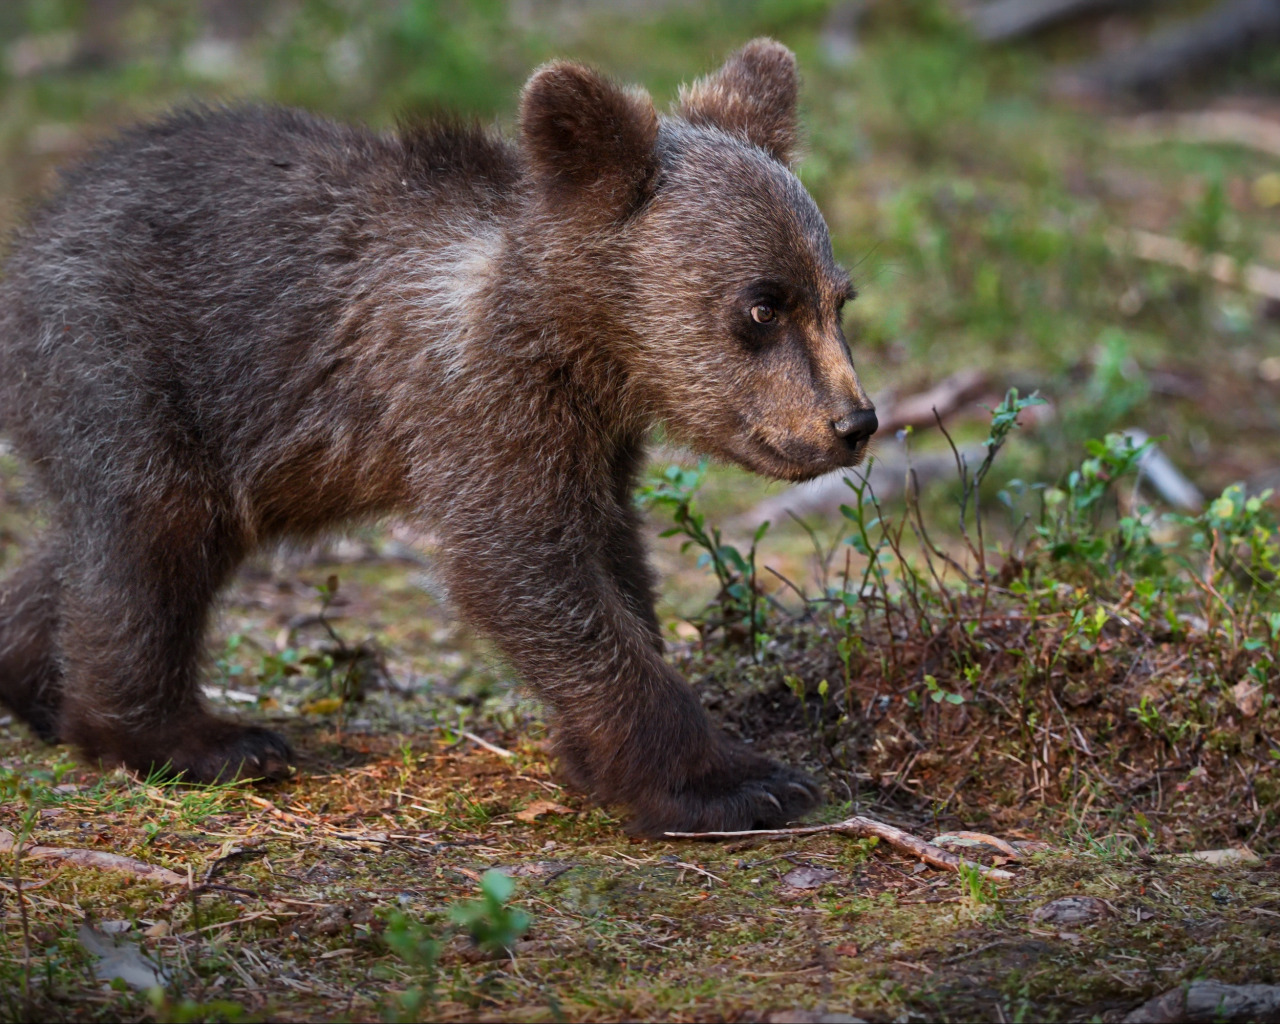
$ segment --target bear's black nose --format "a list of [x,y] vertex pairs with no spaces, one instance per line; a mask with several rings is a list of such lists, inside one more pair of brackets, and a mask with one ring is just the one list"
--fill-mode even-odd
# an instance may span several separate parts
[[835,433],[849,444],[853,444],[866,439],[873,435],[878,429],[878,421],[874,408],[855,410],[831,422]]

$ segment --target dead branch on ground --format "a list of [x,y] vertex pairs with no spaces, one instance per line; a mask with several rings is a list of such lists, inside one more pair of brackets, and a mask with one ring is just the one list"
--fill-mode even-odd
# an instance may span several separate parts
[[987,388],[989,377],[985,372],[975,369],[967,369],[953,373],[926,391],[888,401],[878,414],[879,426],[876,434],[889,435],[907,427],[920,428],[931,426],[935,423],[935,410],[942,416],[949,415],[963,405],[979,397]]
[[1107,241],[1114,251],[1131,254],[1140,259],[1180,268],[1192,273],[1201,273],[1221,284],[1242,289],[1270,300],[1280,301],[1280,271],[1257,264],[1242,264],[1224,253],[1208,253],[1182,240],[1139,229],[1126,231],[1115,230],[1108,233]]
[[[21,852],[24,858],[65,862],[79,867],[126,872],[166,885],[187,885],[188,878],[169,869],[117,854],[84,849],[41,846],[24,847]],[[18,842],[13,833],[0,828],[0,853],[12,853]]]
[[733,832],[714,831],[708,832],[665,832],[666,837],[677,839],[739,839],[753,837],[776,838],[834,833],[857,838],[878,838],[893,848],[933,867],[957,873],[964,867],[977,869],[983,876],[996,881],[1007,881],[1014,877],[1011,872],[971,862],[893,826],[861,816],[854,816],[837,823],[777,829],[749,830]]
[[1167,141],[1196,144],[1220,144],[1235,145],[1273,156],[1280,156],[1280,122],[1242,110],[1210,110],[1175,114],[1148,114],[1128,119],[1118,119],[1110,124],[1108,139],[1114,145],[1146,145]]
[[1186,19],[1154,34],[1140,45],[1066,71],[1059,79],[1057,90],[1061,95],[1085,98],[1105,96],[1138,96],[1150,99],[1158,98],[1173,82],[1189,80],[1198,73],[1220,70],[1231,60],[1280,39],[1280,4],[1275,0],[1225,0],[1199,16]]
[[1147,6],[1154,0],[992,0],[973,11],[971,23],[976,38],[989,43],[1004,42],[1032,35],[1072,20],[1092,15]]

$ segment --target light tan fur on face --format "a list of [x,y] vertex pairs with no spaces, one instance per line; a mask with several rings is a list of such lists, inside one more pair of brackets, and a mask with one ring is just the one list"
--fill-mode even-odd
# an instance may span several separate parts
[[[678,121],[663,123],[663,134],[674,157],[663,169],[664,189],[630,229],[629,246],[641,254],[635,286],[637,318],[665,340],[650,353],[641,352],[635,371],[653,395],[668,429],[688,443],[768,475],[800,480],[855,462],[862,456],[834,434],[831,423],[853,409],[871,406],[856,375],[838,323],[838,304],[850,291],[847,275],[834,263],[824,223],[797,179],[784,167],[735,136],[712,129],[691,129]],[[751,350],[732,335],[733,316],[751,302],[742,291],[760,280],[777,280],[793,288],[798,302],[788,314],[788,338],[775,349]]]

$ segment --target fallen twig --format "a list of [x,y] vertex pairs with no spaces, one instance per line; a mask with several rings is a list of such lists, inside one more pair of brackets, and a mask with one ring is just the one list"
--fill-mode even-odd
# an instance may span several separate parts
[[674,865],[684,871],[692,871],[707,878],[721,883],[725,883],[724,879],[694,864],[681,861]]
[[[188,878],[169,869],[117,854],[83,849],[40,846],[31,846],[21,849],[24,858],[60,861],[81,867],[127,872],[166,885],[187,885]],[[0,829],[0,853],[11,853],[17,845],[16,837],[8,830]]]
[[1176,114],[1149,114],[1114,123],[1108,134],[1108,140],[1117,145],[1148,145],[1155,142],[1170,141],[1204,144],[1229,144],[1251,149],[1272,156],[1280,156],[1280,122],[1242,110],[1209,110]]
[[1070,20],[1084,16],[1107,12],[1119,8],[1136,8],[1144,5],[1151,0],[994,0],[974,10],[971,20],[975,36],[984,42],[1003,42],[1031,35]]
[[877,434],[888,435],[908,426],[920,428],[931,426],[935,423],[935,413],[945,416],[977,398],[986,390],[989,378],[985,372],[977,369],[967,369],[953,373],[926,391],[893,399],[882,404],[878,415],[879,425]]
[[[1173,463],[1157,446],[1152,445],[1141,456],[1138,463],[1140,479],[1150,483],[1163,500],[1181,510],[1196,512],[1203,508],[1205,499],[1200,491]],[[1141,447],[1151,439],[1146,432],[1138,429],[1129,429],[1124,432],[1130,439],[1134,447]]]
[[251,793],[243,793],[244,798],[249,802],[265,810],[271,816],[283,821],[306,826],[314,826],[315,822],[279,808],[271,801]]
[[464,731],[460,734],[465,738],[499,756],[508,759],[516,757],[515,753],[490,742],[471,732]]
[[666,837],[681,839],[704,839],[741,838],[758,836],[775,837],[800,836],[833,833],[859,838],[878,838],[890,846],[933,867],[958,873],[962,866],[976,868],[984,877],[999,881],[1011,880],[1014,876],[1011,872],[997,868],[992,868],[966,860],[893,826],[860,816],[854,816],[837,823],[777,829],[749,830],[730,832],[721,831],[701,832],[665,832]]
[[1237,261],[1222,253],[1208,253],[1182,240],[1138,229],[1127,231],[1117,230],[1108,233],[1107,240],[1113,249],[1120,252],[1129,252],[1141,259],[1181,268],[1193,273],[1203,273],[1218,283],[1243,289],[1268,299],[1280,301],[1280,271],[1257,264],[1240,265]]
[[[1008,842],[990,834],[970,831],[955,831],[947,834],[946,838],[963,841],[975,842],[985,844],[997,849],[1007,856],[1013,859],[1021,859],[1021,853]],[[945,837],[937,837],[937,842]]]

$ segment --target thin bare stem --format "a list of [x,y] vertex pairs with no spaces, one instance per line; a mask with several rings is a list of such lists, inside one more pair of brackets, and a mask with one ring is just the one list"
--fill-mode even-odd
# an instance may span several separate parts
[[934,563],[933,556],[937,555],[944,564],[954,566],[967,580],[967,575],[946,553],[939,550],[932,541],[924,525],[919,502],[918,484],[915,474],[915,469],[909,470],[911,486],[908,501],[908,521],[921,544],[927,566],[942,600],[946,602],[952,620],[959,620],[959,609],[951,594],[947,591],[943,580]]
[[776,570],[772,566],[766,565],[763,568],[774,576],[798,595],[804,604],[806,612],[812,602],[801,588],[788,578]]

